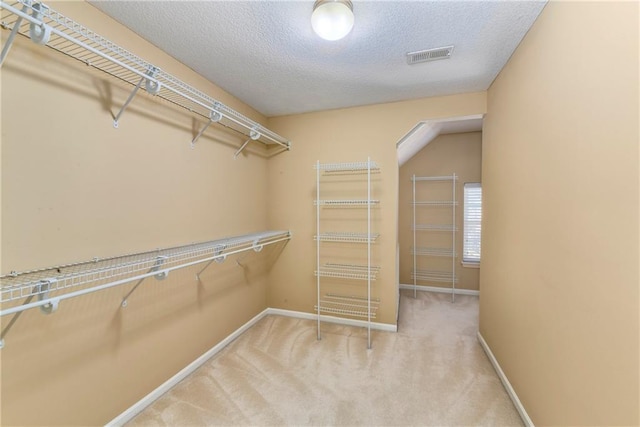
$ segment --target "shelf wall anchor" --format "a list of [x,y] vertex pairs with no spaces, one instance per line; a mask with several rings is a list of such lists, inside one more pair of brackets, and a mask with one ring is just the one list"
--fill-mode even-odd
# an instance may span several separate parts
[[253,244],[252,249],[257,253],[262,251],[263,247],[263,245],[259,244],[259,240],[257,240],[253,242]]
[[[57,282],[57,280],[52,278],[52,279],[43,280],[38,284],[34,287],[33,291],[38,297],[38,301],[49,300],[49,291],[52,284]],[[45,304],[40,306],[40,310],[45,314],[50,314],[56,311],[58,307],[59,300],[53,299]]]
[[[142,277],[144,278],[139,279],[130,291],[126,294],[121,303],[121,307],[126,308],[128,304],[128,299],[131,295],[146,278],[147,277]],[[149,271],[149,273],[159,271],[161,266],[164,264],[167,258],[166,256],[157,256],[153,267]],[[153,276],[156,280],[164,280],[168,275],[168,271],[164,270],[166,271],[161,271],[157,274]]]
[[32,8],[32,17],[41,22],[38,24],[32,22],[30,25],[29,34],[32,41],[37,44],[41,45],[45,45],[49,42],[51,35],[51,27],[47,25],[42,22],[42,14],[41,7],[47,7],[40,3],[35,3]]

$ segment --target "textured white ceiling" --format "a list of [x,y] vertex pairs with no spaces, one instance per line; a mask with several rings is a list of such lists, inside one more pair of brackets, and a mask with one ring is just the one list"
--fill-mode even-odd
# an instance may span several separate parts
[[[322,40],[312,32],[310,21],[314,0],[294,1],[90,1],[97,7],[188,66],[267,116],[273,116],[450,94],[486,90],[502,68],[545,5],[544,1],[354,1],[355,26],[345,39],[335,42]],[[405,56],[407,52],[452,45],[456,46],[451,59],[408,66]],[[145,52],[135,52],[143,58]]]

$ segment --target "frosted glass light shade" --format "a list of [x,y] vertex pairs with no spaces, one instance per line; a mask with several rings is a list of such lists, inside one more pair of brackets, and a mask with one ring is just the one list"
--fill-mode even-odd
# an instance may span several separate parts
[[351,1],[347,0],[318,0],[315,4],[311,19],[312,27],[317,35],[326,40],[333,41],[341,39],[347,35],[352,29],[354,22],[354,18]]

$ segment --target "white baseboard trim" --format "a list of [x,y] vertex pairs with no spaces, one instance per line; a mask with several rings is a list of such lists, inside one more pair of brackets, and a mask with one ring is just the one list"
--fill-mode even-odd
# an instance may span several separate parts
[[[317,315],[312,313],[303,312],[272,308],[267,308],[267,314],[274,315],[311,320],[317,320]],[[362,320],[349,319],[336,317],[333,316],[321,315],[321,321],[325,322],[358,327],[367,327],[367,322]],[[392,332],[397,332],[397,325],[373,322],[371,322],[371,328],[377,330]]]
[[[431,286],[417,285],[417,290],[420,291],[442,293],[452,294],[452,289],[450,288],[439,287]],[[457,295],[468,295],[479,296],[481,292],[477,290],[461,289],[456,288],[455,293]],[[400,289],[408,289],[413,290],[415,286],[407,284],[399,284]]]
[[105,425],[111,427],[121,426],[132,419],[161,396],[201,366],[212,357],[223,349],[248,329],[267,315],[269,309],[265,309],[217,344],[158,387]]
[[533,423],[510,383],[488,345],[478,330],[477,334],[478,340],[489,359],[502,383],[526,427],[534,427]]

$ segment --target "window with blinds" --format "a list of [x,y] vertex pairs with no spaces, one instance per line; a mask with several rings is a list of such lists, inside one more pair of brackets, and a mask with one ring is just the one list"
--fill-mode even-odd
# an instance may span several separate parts
[[463,262],[476,263],[480,263],[481,251],[481,229],[482,207],[482,189],[480,183],[464,183],[464,213],[463,236]]

